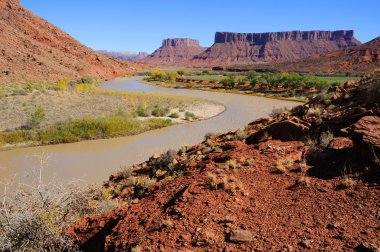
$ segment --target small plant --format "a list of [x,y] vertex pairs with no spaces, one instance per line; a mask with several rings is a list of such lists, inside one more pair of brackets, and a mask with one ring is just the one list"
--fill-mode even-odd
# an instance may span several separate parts
[[168,218],[164,219],[162,221],[162,226],[164,227],[168,227],[170,228],[174,226],[174,224],[172,220]]
[[122,171],[121,172],[122,177],[126,179],[127,178],[131,177],[132,175],[132,168],[130,167],[123,167]]
[[338,186],[339,188],[346,189],[352,188],[355,185],[355,181],[351,178],[347,176],[343,176],[343,177],[339,185]]
[[333,133],[330,131],[325,131],[327,132],[322,132],[320,136],[319,145],[324,148],[328,147],[328,146],[334,137]]
[[288,167],[293,163],[293,160],[289,157],[285,158],[284,158],[277,160],[275,169],[276,167],[275,173],[279,173],[280,174],[284,173],[288,171]]
[[185,114],[185,119],[187,120],[194,119],[195,118],[195,114],[188,111],[186,111]]
[[141,117],[147,117],[149,116],[147,112],[146,111],[146,110],[143,105],[139,105],[136,109],[136,114]]
[[212,173],[207,173],[206,182],[206,183],[210,188],[214,190],[218,189],[218,180],[216,175]]
[[289,110],[285,107],[283,108],[273,108],[271,113],[270,115],[271,117],[275,117],[280,115],[288,111]]
[[304,176],[302,176],[296,181],[296,185],[299,186],[310,187],[311,185],[311,183],[310,178],[307,177],[303,175]]
[[227,161],[226,164],[226,168],[228,169],[235,170],[237,167],[237,161],[235,159],[231,159]]
[[170,114],[169,117],[172,118],[179,118],[179,114],[174,112]]
[[227,177],[225,177],[222,179],[222,183],[223,189],[229,192],[235,193],[237,190],[243,190],[243,186],[242,182],[235,177],[236,176],[231,175]]
[[156,117],[161,117],[165,116],[169,113],[169,109],[167,108],[162,108],[160,105],[156,104],[153,109],[152,111],[152,115]]
[[205,138],[206,140],[210,138],[216,134],[213,132],[209,132],[205,134]]
[[39,107],[31,116],[27,124],[27,128],[32,129],[40,128],[41,124],[42,124],[46,117],[45,113],[43,109],[44,108]]
[[238,141],[242,141],[246,139],[248,137],[247,133],[242,130],[238,130],[240,131],[236,132],[234,139]]

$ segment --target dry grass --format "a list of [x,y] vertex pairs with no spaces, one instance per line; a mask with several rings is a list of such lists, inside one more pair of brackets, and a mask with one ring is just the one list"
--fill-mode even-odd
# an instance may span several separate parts
[[311,186],[311,182],[310,178],[309,178],[304,175],[303,175],[296,181],[296,185],[298,186],[309,187]]
[[[4,193],[1,198],[0,207],[0,251],[79,251],[79,249],[71,238],[66,235],[65,231],[68,226],[76,221],[89,215],[102,213],[117,207],[110,201],[99,200],[99,196],[100,192],[95,188],[79,186],[75,183],[64,186],[58,184],[51,181],[47,184],[43,183],[42,174],[49,157],[42,155],[40,167],[34,171],[35,177],[31,177],[34,182],[30,184],[17,184],[5,182],[0,183],[4,186]],[[12,187],[12,191],[8,190]]]
[[343,176],[343,177],[338,187],[340,188],[347,189],[351,188],[355,185],[355,181],[351,178],[347,176]]
[[210,188],[215,190],[218,189],[218,179],[216,175],[212,173],[207,173],[206,182],[206,183]]
[[278,159],[276,163],[275,170],[274,172],[280,174],[285,173],[287,172],[290,165],[293,164],[294,160],[293,160],[289,157],[285,157],[287,158]]
[[168,218],[162,220],[162,225],[163,227],[167,227],[170,228],[174,226],[174,224],[172,220]]
[[234,170],[236,169],[238,165],[237,166],[237,161],[235,159],[231,159],[227,161],[226,164],[226,168],[229,169]]
[[229,175],[222,178],[222,185],[223,189],[227,191],[227,192],[231,192],[233,193],[240,190],[240,191],[244,189],[243,186],[242,182],[239,180],[234,176],[233,175]]

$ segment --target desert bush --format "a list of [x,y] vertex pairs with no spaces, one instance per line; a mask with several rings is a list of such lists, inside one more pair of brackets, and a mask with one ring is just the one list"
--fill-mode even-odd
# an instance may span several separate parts
[[152,112],[151,112],[153,116],[157,117],[161,117],[165,116],[170,112],[169,108],[165,107],[161,107],[159,104],[155,104],[157,105],[154,105]]
[[213,132],[209,132],[205,134],[205,138],[206,140],[215,135],[215,133]]
[[64,79],[59,81],[56,83],[57,87],[61,90],[66,90],[70,82],[68,78],[64,78]]
[[143,105],[138,105],[136,109],[136,114],[141,117],[148,117],[149,115],[146,109]]
[[309,187],[311,186],[311,183],[310,178],[307,177],[303,175],[296,181],[296,185],[298,186],[302,186]]
[[218,179],[216,175],[212,173],[207,173],[206,180],[206,186],[207,184],[209,188],[214,190],[218,189]]
[[171,118],[179,118],[179,114],[174,112],[175,113],[172,113],[168,116]]
[[63,187],[55,185],[44,185],[40,184],[36,187],[29,188],[27,191],[20,191],[10,194],[5,194],[2,201],[0,211],[0,251],[79,251],[72,239],[65,235],[65,228],[77,220],[97,211],[95,205],[91,204],[93,196],[93,191],[73,186],[71,187]]
[[185,71],[183,70],[179,70],[177,71],[178,75],[182,76],[185,75]]
[[330,131],[325,131],[327,132],[322,132],[320,136],[319,143],[319,145],[323,148],[329,147],[328,146],[334,137],[333,133]]
[[187,120],[194,119],[195,118],[195,114],[188,111],[186,111],[185,114],[185,119]]
[[96,81],[94,77],[90,76],[84,76],[78,80],[77,83],[80,84],[94,84]]
[[151,79],[151,80],[158,81],[164,81],[167,77],[167,76],[166,72],[165,72],[161,70],[152,70],[149,74],[149,75]]
[[167,78],[169,82],[170,83],[174,83],[177,77],[178,77],[178,73],[176,71],[172,71],[172,72],[167,73]]
[[227,178],[227,176],[223,177],[222,182],[222,186],[225,191],[234,193],[235,192],[238,190],[243,190],[243,185],[241,181],[234,176],[232,175],[228,176]]
[[222,79],[221,82],[224,88],[227,89],[233,89],[235,86],[235,78],[236,80],[235,76],[231,75],[228,75],[228,78]]
[[27,123],[26,127],[29,129],[41,128],[40,127],[41,125],[46,118],[45,111],[42,109],[44,108],[39,107],[31,116],[28,122]]
[[237,167],[237,161],[235,159],[231,159],[227,161],[226,164],[226,168],[229,169],[235,170]]
[[271,117],[275,117],[280,115],[289,110],[285,107],[281,108],[275,108],[275,106],[272,110],[272,111],[270,115]]
[[291,166],[292,165],[294,161],[289,157],[285,158],[282,158],[277,160],[276,162],[275,173],[284,173],[288,171],[289,166]]

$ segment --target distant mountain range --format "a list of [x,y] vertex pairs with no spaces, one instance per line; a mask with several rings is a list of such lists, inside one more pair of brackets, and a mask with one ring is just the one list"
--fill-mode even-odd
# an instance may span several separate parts
[[89,48],[81,44],[66,33],[43,19],[35,15],[21,6],[19,0],[0,0],[0,83],[26,82],[29,81],[56,81],[65,77],[76,78],[87,75],[103,78],[110,78],[118,76],[123,76],[127,72],[142,69],[141,65],[136,63],[124,61],[96,52]]
[[144,58],[148,56],[149,54],[146,52],[121,52],[102,50],[98,50],[97,52],[101,53],[117,58],[124,60],[132,61],[133,60],[139,60]]

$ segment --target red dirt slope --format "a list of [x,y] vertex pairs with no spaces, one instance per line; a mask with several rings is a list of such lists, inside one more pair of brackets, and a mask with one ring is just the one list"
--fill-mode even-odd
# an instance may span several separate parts
[[110,78],[123,75],[127,72],[142,68],[136,63],[126,62],[98,53],[83,45],[58,28],[25,9],[20,5],[19,0],[0,0],[0,84],[5,83],[35,81],[55,81],[65,77],[76,78],[86,75],[90,75],[102,78]]
[[84,251],[166,251],[378,251],[380,244],[378,237],[380,229],[380,160],[380,73],[354,84],[348,82],[344,88],[337,87],[324,97],[316,97],[309,102],[290,111],[257,120],[242,130],[211,136],[202,143],[195,146],[154,156],[148,161],[112,175],[105,185],[104,195],[110,195],[121,207],[102,215],[86,218],[69,228],[69,234],[77,239]]

